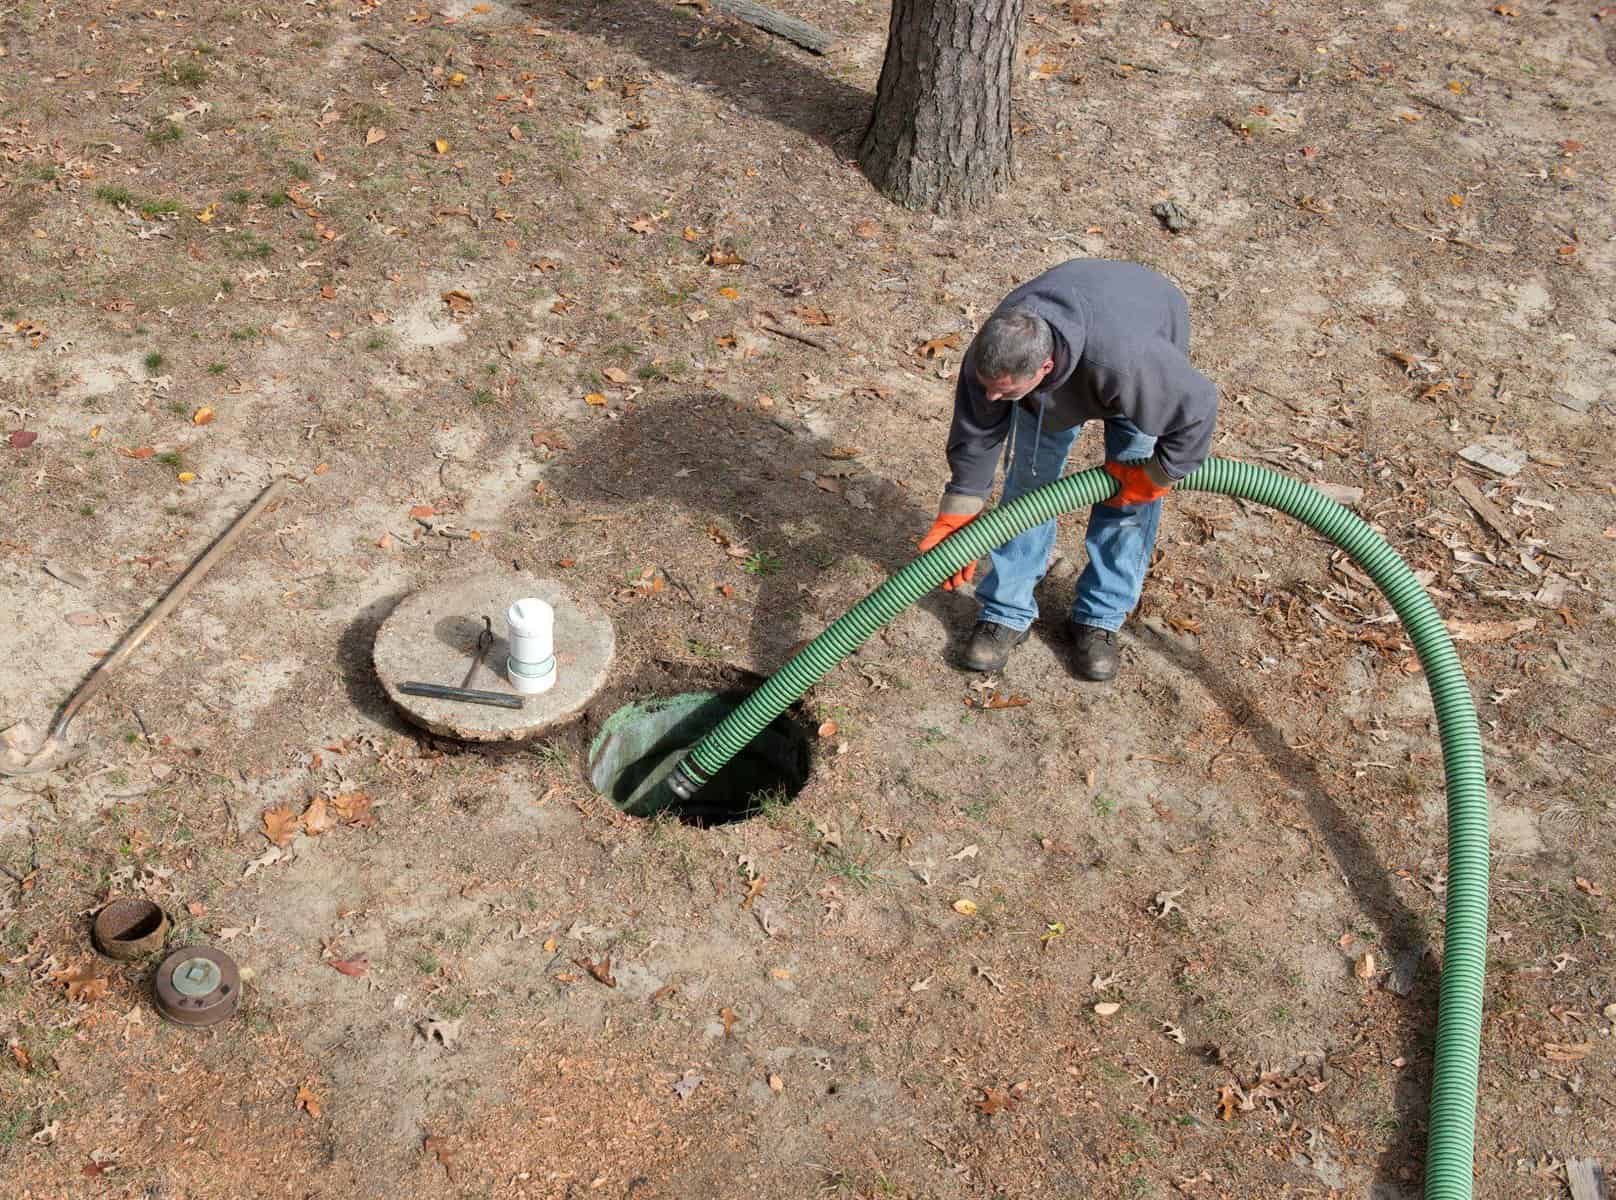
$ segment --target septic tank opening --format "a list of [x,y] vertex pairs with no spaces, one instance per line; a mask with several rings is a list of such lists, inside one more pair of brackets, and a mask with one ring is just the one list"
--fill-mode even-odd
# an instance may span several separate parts
[[657,784],[681,757],[745,698],[745,692],[698,692],[630,703],[612,713],[591,745],[588,762],[590,783],[624,812],[648,818],[665,812],[686,823],[704,827],[738,821],[795,798],[807,781],[810,769],[809,731],[790,713],[782,714],[687,802]]

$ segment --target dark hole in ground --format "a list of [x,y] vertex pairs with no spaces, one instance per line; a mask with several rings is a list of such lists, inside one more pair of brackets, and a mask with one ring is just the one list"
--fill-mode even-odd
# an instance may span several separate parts
[[781,714],[689,800],[684,802],[656,784],[680,758],[744,699],[748,691],[686,692],[629,703],[616,710],[605,722],[590,748],[588,771],[591,785],[630,815],[649,817],[666,813],[686,823],[704,827],[739,821],[793,801],[806,783],[811,769],[809,730],[791,710]]

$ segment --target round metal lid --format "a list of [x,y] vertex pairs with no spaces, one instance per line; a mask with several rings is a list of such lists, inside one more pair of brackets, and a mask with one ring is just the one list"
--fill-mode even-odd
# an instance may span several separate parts
[[181,948],[168,955],[157,968],[153,983],[156,1007],[161,1015],[176,1023],[191,1026],[207,1026],[225,1020],[235,1012],[240,1002],[241,987],[239,969],[229,956],[211,947],[196,945]]

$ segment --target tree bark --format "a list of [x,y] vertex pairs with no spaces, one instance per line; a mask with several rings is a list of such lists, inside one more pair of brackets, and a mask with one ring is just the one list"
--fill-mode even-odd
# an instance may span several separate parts
[[981,208],[1006,190],[1012,178],[1011,93],[1017,35],[1023,0],[893,0],[889,36],[873,112],[859,149],[859,164],[874,186],[894,202],[909,208],[943,213]]

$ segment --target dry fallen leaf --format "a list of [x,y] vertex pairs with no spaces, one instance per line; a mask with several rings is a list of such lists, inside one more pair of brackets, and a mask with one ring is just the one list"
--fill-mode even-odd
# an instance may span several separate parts
[[445,138],[436,138],[432,144],[436,154],[441,155],[446,154],[450,148],[450,144]]
[[872,239],[880,235],[881,229],[880,224],[873,219],[867,218],[854,226],[853,231],[856,236],[863,239]]
[[324,796],[315,796],[309,803],[302,816],[302,824],[305,832],[311,836],[317,836],[328,831],[337,824],[336,817],[328,810],[328,802]]
[[204,426],[211,423],[215,418],[215,412],[213,408],[208,406],[203,406],[195,410],[192,415],[192,423],[197,426]]
[[454,1153],[452,1143],[446,1138],[435,1136],[428,1136],[423,1143],[423,1150],[433,1155],[437,1163],[442,1166],[450,1180],[454,1180],[454,1172],[452,1159]]
[[333,960],[328,964],[340,973],[348,977],[359,978],[364,977],[368,971],[368,958],[364,956],[349,960]]
[[718,288],[717,293],[720,297],[729,300],[734,300],[738,298],[738,291],[732,287],[727,286]]
[[977,915],[978,910],[977,905],[972,901],[968,899],[959,899],[953,903],[952,908],[958,913],[963,916],[969,917]]
[[776,1094],[780,1094],[783,1090],[783,1079],[777,1074],[770,1074],[768,1077],[768,1085],[771,1091]]
[[421,520],[430,518],[435,515],[435,510],[433,506],[429,505],[416,505],[411,508],[408,515],[413,519]]
[[451,289],[441,293],[441,297],[451,311],[451,314],[457,316],[469,313],[475,309],[475,300],[469,293],[462,289]]
[[69,1001],[76,1003],[89,1003],[103,998],[107,993],[110,982],[108,978],[98,975],[93,964],[83,964],[53,971],[50,977],[52,982],[61,984],[65,987]]
[[957,349],[960,343],[960,337],[958,333],[953,333],[924,341],[914,352],[917,357],[926,358],[939,358],[944,350]]
[[1563,1044],[1545,1043],[1542,1047],[1543,1056],[1552,1061],[1565,1063],[1578,1062],[1587,1056],[1593,1050],[1593,1044],[1588,1042]]
[[838,727],[835,721],[826,721],[818,727],[817,736],[823,739],[827,739],[835,736],[838,731]]
[[707,255],[705,260],[708,265],[723,267],[744,265],[745,261],[740,254],[731,249],[726,248],[714,247]]
[[1226,1121],[1231,1120],[1238,1106],[1235,1090],[1231,1085],[1223,1085],[1218,1090],[1218,1100],[1217,1105],[1219,1118]]
[[1575,885],[1578,890],[1590,896],[1603,898],[1604,894],[1601,886],[1579,875],[1575,880]]
[[614,988],[618,985],[611,973],[611,964],[610,955],[605,955],[598,963],[587,958],[573,959],[574,964],[585,970],[594,978],[605,986]]
[[386,131],[378,127],[373,126],[367,129],[364,140],[364,145],[369,146],[378,143],[387,137]]
[[289,845],[299,829],[299,818],[289,807],[281,806],[267,810],[263,814],[263,834],[274,846],[283,847]]
[[329,807],[344,823],[367,828],[374,824],[374,815],[371,810],[372,800],[366,793],[356,792],[341,794],[330,799]]
[[535,430],[531,435],[532,444],[536,447],[546,448],[555,451],[571,450],[572,446],[566,437],[560,432],[551,430]]
[[1356,961],[1354,967],[1354,974],[1359,980],[1364,981],[1372,979],[1376,972],[1376,961],[1372,952],[1365,951]]
[[1015,1101],[1008,1089],[1000,1089],[984,1088],[983,1093],[983,1098],[975,1102],[975,1107],[982,1113],[989,1116],[1012,1107]]
[[587,405],[594,407],[599,407],[607,405],[607,397],[601,393],[588,393],[584,398]]
[[732,1029],[738,1018],[732,1009],[726,1006],[720,1010],[719,1014],[723,1025],[724,1035],[726,1038],[730,1036]]
[[318,1095],[306,1084],[300,1084],[295,1098],[295,1107],[305,1112],[311,1117],[317,1119],[321,1116],[321,1101]]
[[747,892],[741,903],[741,908],[745,910],[750,908],[757,897],[762,894],[767,884],[767,876],[756,876],[749,880]]
[[1098,1003],[1093,1006],[1093,1012],[1097,1015],[1103,1017],[1108,1017],[1113,1015],[1120,1011],[1121,1003],[1108,1001]]
[[602,372],[603,376],[609,381],[615,384],[628,384],[630,380],[629,374],[621,369],[616,367],[607,367]]

